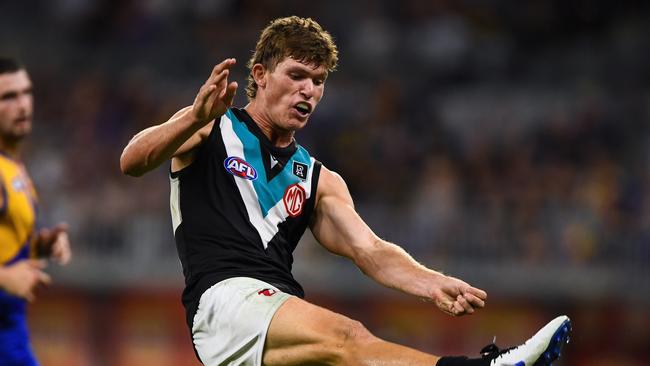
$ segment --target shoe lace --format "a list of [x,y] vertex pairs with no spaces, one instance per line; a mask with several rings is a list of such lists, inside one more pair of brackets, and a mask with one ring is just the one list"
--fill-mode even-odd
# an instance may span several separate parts
[[483,359],[491,360],[496,358],[500,356],[501,355],[505,354],[516,348],[517,347],[513,347],[502,349],[500,349],[495,343],[491,343],[483,348],[480,352],[481,355]]

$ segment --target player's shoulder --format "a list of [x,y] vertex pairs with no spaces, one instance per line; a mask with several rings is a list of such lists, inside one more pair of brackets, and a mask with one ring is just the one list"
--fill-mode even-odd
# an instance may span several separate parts
[[345,186],[345,182],[342,176],[338,173],[330,169],[324,165],[321,165],[321,178],[326,179],[327,183],[338,184],[344,184]]
[[246,112],[245,108],[235,107],[237,106],[232,106],[227,108],[225,112],[220,116],[219,116],[214,120],[220,123],[220,121],[225,119],[234,122],[245,124],[247,120],[252,123],[252,117]]
[[0,153],[0,173],[4,173],[6,174],[14,171],[20,169],[20,168],[22,164],[18,161],[12,158],[1,152]]
[[351,200],[350,194],[346,183],[342,176],[336,172],[322,165],[318,183],[317,196],[317,202],[324,197],[331,196],[342,198],[346,200]]

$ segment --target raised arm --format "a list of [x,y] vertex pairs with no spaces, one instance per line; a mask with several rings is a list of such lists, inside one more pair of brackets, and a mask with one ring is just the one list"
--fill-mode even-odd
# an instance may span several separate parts
[[366,224],[355,211],[352,199],[345,183],[339,175],[323,167],[320,174],[315,212],[311,227],[314,237],[330,252],[350,258],[365,274],[386,287],[393,288],[435,303],[444,312],[456,316],[473,313],[475,308],[482,308],[487,295],[484,291],[473,287],[460,280],[429,269],[419,263],[400,247],[379,238]]
[[167,121],[159,125],[150,127],[136,134],[125,147],[120,159],[120,166],[123,173],[134,176],[140,176],[156,168],[172,157],[172,170],[178,170],[191,163],[195,149],[202,143],[209,133],[215,118],[220,117],[231,106],[237,87],[237,82],[228,82],[229,69],[236,63],[235,59],[227,59],[214,67],[211,74],[199,91],[192,106],[185,107],[179,111]]

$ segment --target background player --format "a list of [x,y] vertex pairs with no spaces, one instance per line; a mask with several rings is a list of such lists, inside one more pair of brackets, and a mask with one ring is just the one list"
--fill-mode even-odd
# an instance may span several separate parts
[[32,84],[25,68],[16,61],[8,58],[0,58],[0,255],[0,335],[0,365],[37,365],[30,349],[26,318],[26,301],[33,301],[38,286],[50,284],[51,279],[43,270],[47,264],[44,260],[32,259],[36,257],[49,257],[60,264],[65,265],[72,259],[66,224],[59,224],[54,227],[35,230],[38,199],[34,187],[24,166],[20,160],[20,148],[23,141],[31,132],[33,111]]

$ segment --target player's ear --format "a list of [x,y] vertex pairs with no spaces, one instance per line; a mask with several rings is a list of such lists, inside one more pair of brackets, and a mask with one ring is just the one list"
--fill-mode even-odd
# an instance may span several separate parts
[[261,88],[264,88],[266,84],[266,69],[262,64],[258,63],[252,67],[251,73],[254,80],[257,86]]

